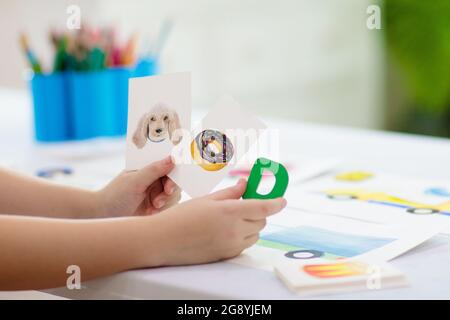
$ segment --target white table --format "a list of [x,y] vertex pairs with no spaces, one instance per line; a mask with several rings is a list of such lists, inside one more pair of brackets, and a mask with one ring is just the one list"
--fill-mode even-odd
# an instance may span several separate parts
[[[310,124],[270,119],[265,119],[271,128],[280,128],[280,153],[291,158],[296,155],[305,155],[322,158],[337,157],[356,168],[378,171],[385,171],[402,175],[433,179],[450,179],[450,140],[409,135]],[[225,262],[204,265],[150,269],[126,272],[109,277],[83,283],[85,289],[79,290],[53,289],[46,292],[70,298],[138,298],[159,299],[168,298],[193,299],[216,298],[251,299],[296,299],[272,273]],[[30,107],[27,95],[17,91],[0,90],[0,145],[2,149],[2,162],[20,167],[26,165],[31,167],[48,163],[77,162],[95,162],[100,150],[116,160],[112,166],[120,170],[123,149],[123,140],[105,140],[48,147],[38,145],[32,142]],[[396,299],[423,298],[450,299],[450,277],[448,273],[450,266],[450,237],[439,235],[391,262],[406,274],[411,285],[405,288],[324,296],[320,298]],[[67,150],[77,150],[77,158],[65,157]]]

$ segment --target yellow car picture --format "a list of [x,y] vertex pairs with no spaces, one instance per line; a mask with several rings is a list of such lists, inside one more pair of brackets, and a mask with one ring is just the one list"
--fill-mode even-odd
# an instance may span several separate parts
[[376,204],[384,205],[401,208],[405,208],[407,212],[414,214],[426,215],[429,214],[437,214],[450,215],[450,200],[437,205],[429,205],[407,200],[381,192],[377,192],[360,189],[333,189],[325,191],[328,198],[335,200],[356,200],[368,202]]

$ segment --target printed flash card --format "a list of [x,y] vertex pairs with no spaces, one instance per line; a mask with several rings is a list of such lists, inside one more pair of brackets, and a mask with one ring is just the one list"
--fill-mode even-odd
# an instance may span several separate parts
[[146,165],[170,155],[172,148],[184,140],[183,133],[190,131],[191,117],[191,96],[190,73],[176,73],[172,74],[134,78],[129,80],[129,98],[126,161],[126,170],[133,170],[140,169]]
[[296,262],[281,262],[275,266],[275,272],[284,283],[292,290],[301,295],[316,294],[326,294],[358,290],[377,290],[401,286],[405,286],[407,283],[405,275],[389,264],[384,262],[373,262],[351,259],[346,259],[338,261],[300,263]]
[[193,130],[190,135],[190,140],[184,139],[173,150],[172,154],[175,160],[176,167],[168,176],[173,180],[187,193],[192,197],[196,197],[208,194],[225,177],[232,168],[247,152],[258,139],[260,135],[266,127],[259,119],[241,109],[238,103],[230,97],[222,97],[210,113],[205,116],[200,125]]

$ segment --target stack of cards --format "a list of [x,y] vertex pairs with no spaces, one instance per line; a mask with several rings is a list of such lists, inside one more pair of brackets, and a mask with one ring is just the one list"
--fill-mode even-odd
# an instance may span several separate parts
[[248,151],[257,140],[266,127],[260,120],[244,111],[240,108],[239,104],[230,97],[222,97],[196,128],[191,131],[191,108],[190,73],[178,73],[166,75],[130,79],[129,92],[129,103],[126,170],[135,170],[171,154],[174,159],[176,166],[168,176],[174,181],[192,198],[209,194],[213,189]]
[[377,290],[407,285],[406,276],[391,265],[384,262],[372,262],[353,259],[346,259],[344,260],[301,263],[297,262],[281,262],[275,266],[275,272],[288,288],[300,295],[312,295],[338,293],[350,291],[367,290]]

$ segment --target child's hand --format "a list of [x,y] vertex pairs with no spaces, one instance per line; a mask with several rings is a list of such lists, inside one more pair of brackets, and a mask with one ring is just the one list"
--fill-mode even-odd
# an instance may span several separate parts
[[[253,245],[259,239],[259,233],[266,224],[266,217],[282,210],[286,204],[286,200],[282,198],[270,200],[239,200],[245,190],[246,184],[245,180],[240,180],[237,185],[217,192],[207,196],[182,203],[167,210],[162,214],[151,217],[148,222],[153,225],[152,234],[153,239],[159,239],[160,248],[157,260],[159,265],[171,265],[205,263],[233,257],[241,253],[244,249]],[[142,265],[153,265],[150,261],[144,261]],[[150,244],[144,244],[143,252],[146,247]]]
[[112,181],[103,189],[98,192],[97,198],[100,217],[110,217],[140,215],[146,215],[158,212],[167,208],[177,203],[181,199],[180,190],[174,182],[166,176],[172,170],[174,166],[170,156],[162,160],[157,161],[137,171],[123,172]]

